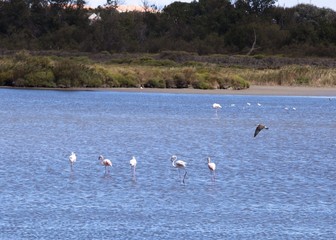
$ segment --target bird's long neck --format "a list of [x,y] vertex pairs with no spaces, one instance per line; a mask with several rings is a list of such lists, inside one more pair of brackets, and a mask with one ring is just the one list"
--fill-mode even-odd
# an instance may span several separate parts
[[172,162],[173,167],[176,167],[176,160],[175,158]]

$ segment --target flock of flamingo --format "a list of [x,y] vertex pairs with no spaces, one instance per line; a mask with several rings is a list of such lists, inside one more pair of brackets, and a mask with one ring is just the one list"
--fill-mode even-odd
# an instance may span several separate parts
[[[112,167],[112,161],[108,159],[106,159],[103,155],[99,155],[98,159],[100,162],[105,168],[105,173],[108,173],[109,171],[109,167]],[[72,151],[69,157],[70,167],[71,165],[71,169],[73,172],[73,166],[77,159],[76,153]],[[133,175],[135,176],[135,170],[137,163],[137,161],[135,157],[133,156],[129,163],[133,171]]]
[[[172,155],[170,159],[174,168],[178,169],[179,176],[182,181],[183,185],[185,183],[185,179],[187,174],[187,170],[186,169],[187,164],[186,162],[182,160],[178,160],[176,155]],[[112,167],[112,161],[108,159],[106,159],[103,155],[99,155],[98,159],[100,162],[105,168],[105,174],[109,172],[109,168]],[[214,182],[215,180],[215,175],[216,165],[213,161],[212,163],[210,157],[207,157],[207,166],[211,173],[211,178]],[[130,159],[129,164],[132,170],[132,174],[135,180],[135,173],[137,162],[136,158],[133,156],[131,160]],[[72,152],[71,153],[69,157],[69,160],[71,168],[71,171],[73,171],[73,166],[77,159],[76,153]],[[268,129],[268,127],[262,124],[258,124],[256,128],[254,133],[254,137],[256,137],[260,131],[264,129]],[[217,111],[223,107],[220,104],[216,103],[212,104],[212,108],[216,110],[216,114],[217,116]],[[184,174],[182,175],[180,171],[182,168],[184,172]],[[257,106],[261,106],[260,102]],[[246,104],[250,105],[250,102]]]
[[[178,172],[183,184],[185,183],[185,178],[187,174],[186,166],[187,164],[185,161],[181,160],[177,160],[177,156],[173,155],[172,157],[171,155],[171,161],[174,168],[178,169]],[[112,167],[112,161],[108,159],[106,159],[103,155],[99,155],[98,160],[99,160],[101,165],[105,166],[105,174],[109,172],[109,168]],[[215,180],[215,176],[216,164],[212,162],[211,161],[210,157],[207,158],[208,163],[208,167],[212,175],[212,180]],[[131,160],[130,159],[129,164],[132,170],[132,174],[135,180],[135,173],[137,162],[136,158],[133,156]],[[73,166],[77,159],[76,153],[72,151],[69,157],[69,160],[71,168],[71,171],[73,171]],[[183,178],[181,176],[180,169],[184,169],[184,173]]]

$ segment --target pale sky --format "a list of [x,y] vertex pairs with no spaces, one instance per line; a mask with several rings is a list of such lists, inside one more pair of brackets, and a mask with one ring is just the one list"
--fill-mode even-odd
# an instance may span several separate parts
[[[334,0],[278,0],[277,5],[284,7],[291,7],[296,5],[300,3],[311,4],[316,5],[314,6],[321,7],[330,8],[336,11],[336,1]],[[146,0],[150,5],[154,4],[160,8],[165,7],[163,6],[168,5],[176,1],[172,0]],[[126,5],[137,5],[142,6],[142,1],[140,0],[119,0],[120,3]],[[89,6],[96,7],[99,5],[103,6],[106,2],[106,0],[86,0]],[[190,2],[193,0],[178,0],[181,2]]]

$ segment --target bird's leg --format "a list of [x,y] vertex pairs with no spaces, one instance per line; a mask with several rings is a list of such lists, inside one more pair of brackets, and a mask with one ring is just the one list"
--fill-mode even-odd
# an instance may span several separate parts
[[216,174],[214,170],[212,173],[212,179],[214,182],[216,178]]
[[180,169],[178,168],[177,167],[179,179],[181,179]]
[[134,165],[133,170],[133,180],[136,181],[135,167]]
[[187,174],[187,171],[185,169],[185,173],[183,177],[182,183],[185,184],[185,178]]

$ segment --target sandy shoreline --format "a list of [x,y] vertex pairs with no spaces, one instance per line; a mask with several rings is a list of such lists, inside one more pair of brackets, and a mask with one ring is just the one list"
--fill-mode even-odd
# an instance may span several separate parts
[[[68,88],[70,89],[57,88],[47,89],[50,90],[75,91],[101,91],[124,92],[134,92],[157,93],[185,94],[211,94],[234,95],[267,95],[290,96],[319,96],[336,97],[336,88],[330,87],[329,88],[323,87],[303,87],[281,86],[250,86],[250,88],[243,90],[219,89],[211,90],[189,89],[171,89],[149,88],[142,88],[144,89],[136,88]],[[46,89],[44,88],[13,88],[16,89]],[[0,87],[2,88],[13,89],[8,87]]]
[[191,94],[212,94],[235,95],[268,95],[291,96],[336,96],[336,88],[325,88],[303,87],[296,87],[274,86],[252,86],[248,89],[242,90],[219,89],[211,90],[189,89],[152,89],[148,88],[140,89],[118,88],[108,89],[109,91],[126,92],[139,92],[158,93]]

